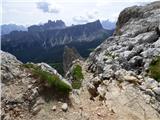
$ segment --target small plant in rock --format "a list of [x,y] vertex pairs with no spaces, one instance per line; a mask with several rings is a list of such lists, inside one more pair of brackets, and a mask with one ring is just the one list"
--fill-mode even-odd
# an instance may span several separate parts
[[82,81],[84,78],[83,74],[82,73],[82,67],[79,65],[75,65],[77,66],[74,66],[72,71],[71,74],[73,78],[72,85],[73,88],[75,89],[79,89],[81,86]]
[[66,81],[61,80],[58,76],[50,73],[41,69],[40,67],[33,64],[24,64],[23,66],[31,70],[33,75],[36,77],[40,78],[42,80],[48,81],[47,82],[50,86],[54,86],[55,87],[59,90],[63,92],[69,93],[68,92],[72,90],[71,86],[66,83],[64,82]]
[[106,51],[105,54],[105,56],[109,57],[113,59],[115,59],[116,55],[114,55],[110,52]]
[[159,82],[160,82],[160,56],[159,56],[154,59],[152,61],[149,67],[149,75]]

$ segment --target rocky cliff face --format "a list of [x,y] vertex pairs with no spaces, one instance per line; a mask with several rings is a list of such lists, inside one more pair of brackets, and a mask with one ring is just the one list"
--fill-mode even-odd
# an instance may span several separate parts
[[65,46],[63,56],[63,68],[65,73],[67,73],[71,66],[72,66],[72,62],[77,59],[82,59],[82,58],[75,48],[70,48],[67,46]]
[[135,6],[128,8],[124,9],[120,14],[117,24],[115,35],[109,38],[98,47],[96,49],[90,56],[88,60],[88,69],[93,73],[95,77],[89,80],[88,85],[88,89],[93,96],[99,95],[105,99],[107,105],[114,109],[116,113],[120,114],[119,119],[136,119],[140,120],[149,119],[160,119],[160,111],[159,107],[160,103],[160,83],[154,79],[149,77],[147,71],[152,60],[160,55],[160,37],[159,33],[160,27],[160,2],[154,2],[144,6]]

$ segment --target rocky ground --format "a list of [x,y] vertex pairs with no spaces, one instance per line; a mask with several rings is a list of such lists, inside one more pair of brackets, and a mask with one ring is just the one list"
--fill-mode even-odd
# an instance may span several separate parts
[[[98,96],[96,100],[89,98],[91,97],[89,93],[86,88],[87,87],[84,87],[79,90],[75,90],[71,92],[69,96],[65,96],[65,95],[58,92],[56,92],[52,89],[45,89],[45,92],[40,90],[41,89],[38,84],[37,81],[32,75],[29,70],[23,67],[22,68],[22,63],[9,53],[1,52],[2,58],[2,111],[1,118],[5,120],[15,120],[13,119],[22,120],[58,120],[86,120],[90,119],[94,120],[108,118],[115,118],[114,113],[113,111],[108,109],[102,101],[99,101]],[[82,67],[83,65],[83,74],[85,75],[85,79],[90,79],[93,75],[86,72],[86,66],[83,62]],[[41,67],[45,67],[43,66],[46,65],[41,63]]]
[[[160,83],[148,75],[148,71],[151,61],[160,55],[160,2],[155,2],[142,7],[136,6],[127,8],[121,12],[118,21],[115,35],[109,38],[92,52],[89,58],[85,61],[73,62],[82,66],[82,72],[84,76],[82,87],[78,90],[73,90],[68,94],[61,93],[54,87],[49,87],[32,74],[32,72],[27,68],[11,54],[1,51],[2,62],[1,66],[2,84],[2,91],[1,100],[2,111],[1,116],[2,120],[69,120],[160,120]],[[60,79],[68,85],[71,86],[68,79],[64,78],[48,65],[44,63],[35,64],[45,71],[46,71],[52,74],[56,74]]]

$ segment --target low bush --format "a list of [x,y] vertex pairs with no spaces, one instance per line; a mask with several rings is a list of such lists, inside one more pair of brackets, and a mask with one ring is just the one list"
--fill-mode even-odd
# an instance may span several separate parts
[[159,56],[154,59],[152,61],[149,67],[149,73],[150,77],[151,77],[158,81],[159,83],[160,81],[160,56]]
[[72,77],[73,77],[72,86],[74,89],[79,89],[81,86],[82,81],[84,78],[84,77],[82,73],[82,67],[80,65],[76,65],[76,67],[75,65],[71,73]]
[[38,77],[42,80],[46,80],[47,81],[49,85],[54,86],[59,90],[63,92],[67,92],[71,91],[72,88],[66,83],[60,79],[57,75],[54,75],[46,71],[44,71],[39,67],[33,64],[24,64],[25,67],[30,69],[32,72],[34,76]]

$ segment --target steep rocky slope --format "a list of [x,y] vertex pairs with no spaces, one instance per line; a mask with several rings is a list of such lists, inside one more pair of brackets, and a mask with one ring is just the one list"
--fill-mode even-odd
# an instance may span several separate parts
[[160,56],[160,36],[159,32],[160,28],[160,2],[155,2],[144,6],[135,6],[128,8],[124,9],[120,14],[117,24],[115,35],[109,38],[98,47],[96,49],[90,56],[88,60],[88,70],[92,72],[95,77],[89,80],[88,85],[88,89],[93,96],[99,95],[105,100],[107,105],[111,107],[115,112],[119,114],[119,119],[128,119],[145,120],[143,119],[152,120],[156,120],[160,119],[160,83],[154,79],[149,77],[148,71],[152,60],[159,56]]

